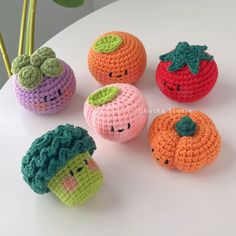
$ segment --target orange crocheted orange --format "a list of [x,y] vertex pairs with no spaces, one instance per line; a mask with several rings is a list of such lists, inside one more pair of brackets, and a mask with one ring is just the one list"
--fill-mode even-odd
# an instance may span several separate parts
[[154,157],[160,165],[170,168],[174,168],[186,172],[193,172],[198,170],[214,160],[219,152],[221,145],[221,138],[212,120],[202,112],[196,111],[189,112],[179,108],[175,108],[166,113],[155,118],[149,130],[149,143]]
[[[133,84],[140,78],[144,71],[146,66],[146,54],[145,49],[141,41],[135,36],[125,32],[117,32],[113,31],[115,32],[110,32],[103,35],[98,38],[90,49],[88,57],[88,61],[89,69],[92,74],[96,80],[100,83],[104,85],[115,83],[126,83]],[[104,46],[109,48],[109,50],[98,48],[100,49],[96,50],[96,46],[101,43],[108,43]],[[115,45],[111,45],[111,43],[115,43]]]

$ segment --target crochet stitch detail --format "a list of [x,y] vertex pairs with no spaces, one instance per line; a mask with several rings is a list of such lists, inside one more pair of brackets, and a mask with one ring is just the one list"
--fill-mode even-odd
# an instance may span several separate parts
[[192,74],[197,74],[199,71],[199,67],[200,63],[203,59],[208,61],[213,60],[213,56],[209,55],[204,51],[207,50],[207,46],[194,45],[190,45],[186,42],[179,42],[175,49],[172,51],[168,53],[161,56],[160,55],[160,60],[163,61],[170,61],[173,63],[169,66],[168,71],[172,72],[176,71],[182,68],[186,65],[187,65]]
[[17,57],[13,60],[11,68],[11,70],[13,73],[18,74],[21,69],[26,66],[30,64],[30,57],[27,55],[21,55]]
[[177,135],[184,136],[191,136],[195,133],[196,129],[196,123],[194,122],[193,121],[189,116],[185,116],[181,118],[181,120],[176,123],[176,128],[175,126],[176,132],[179,134]]
[[46,76],[51,77],[56,77],[60,75],[63,71],[63,67],[60,61],[56,58],[50,58],[46,60],[45,60],[41,66],[40,68],[41,70]]
[[60,125],[55,130],[49,131],[45,134],[35,140],[32,144],[30,148],[25,155],[22,160],[22,165],[21,169],[24,179],[35,192],[41,194],[46,193],[50,191],[47,185],[50,179],[55,176],[57,172],[66,166],[68,161],[74,158],[76,155],[84,153],[88,151],[92,155],[96,148],[94,140],[90,137],[85,129],[68,124],[64,125]]
[[119,48],[123,41],[122,37],[118,35],[107,35],[99,39],[94,43],[93,47],[94,51],[98,52],[99,53],[109,53],[113,52]]
[[24,67],[20,70],[18,77],[19,75],[19,83],[20,85],[28,90],[30,90],[34,89],[41,83],[43,79],[43,75],[41,71],[36,67],[31,66],[33,65],[29,65]]
[[[26,55],[21,55],[17,57],[13,60],[12,67],[12,69],[13,73],[18,74],[20,79],[20,85],[27,90],[31,90],[34,89],[40,85],[44,78],[44,75],[49,76],[47,77],[53,78],[58,77],[63,71],[63,66],[60,61],[60,60],[56,58],[56,54],[55,53],[52,49],[47,47],[42,47],[44,48],[40,48],[33,53],[30,57]],[[30,83],[26,83],[23,81],[30,81]],[[37,78],[40,74],[42,78]],[[32,75],[32,78],[29,78],[29,75]]]
[[101,105],[106,104],[114,100],[114,98],[116,98],[120,91],[120,89],[118,87],[113,86],[109,87],[103,88],[91,94],[88,98],[88,102],[90,105],[99,106],[103,106]]

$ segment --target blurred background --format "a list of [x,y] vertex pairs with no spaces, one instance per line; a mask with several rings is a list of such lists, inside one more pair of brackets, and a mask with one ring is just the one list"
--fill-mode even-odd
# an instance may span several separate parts
[[[68,8],[58,5],[51,0],[38,0],[37,3],[36,21],[35,30],[35,48],[39,47],[56,34],[71,24],[79,19],[100,8],[117,0],[85,0],[85,3],[81,7],[77,8]],[[17,55],[20,29],[20,25],[21,15],[23,0],[0,0],[0,32],[1,32],[5,42],[10,61]],[[3,62],[1,55],[0,58],[0,90],[8,78]]]

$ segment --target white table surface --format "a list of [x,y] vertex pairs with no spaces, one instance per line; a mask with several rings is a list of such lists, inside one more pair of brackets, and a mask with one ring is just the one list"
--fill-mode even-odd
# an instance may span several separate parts
[[[1,188],[0,201],[0,235],[11,236],[79,236],[129,236],[157,235],[170,236],[209,236],[236,235],[236,105],[236,55],[236,26],[235,1],[200,0],[196,1],[184,0],[175,1],[157,0],[142,1],[132,0],[121,0],[89,15],[68,27],[45,44],[56,51],[58,56],[68,62],[74,70],[77,78],[77,92],[68,108],[56,115],[46,116],[35,115],[23,109],[16,100],[13,89],[13,81],[9,80],[0,92],[0,161],[0,184]],[[64,205],[51,194],[37,195],[28,187],[22,179],[20,168],[21,159],[33,140],[48,130],[55,128],[58,124],[70,123],[88,128],[83,117],[83,104],[87,96],[100,85],[90,76],[87,65],[87,54],[92,41],[99,35],[110,30],[119,30],[126,31],[138,36],[144,43],[148,56],[148,65],[145,74],[137,85],[143,92],[147,99],[151,110],[166,109],[177,106],[200,110],[208,114],[215,122],[222,137],[223,147],[218,159],[210,166],[194,174],[186,174],[162,168],[155,163],[151,156],[147,141],[147,133],[150,123],[157,114],[151,112],[147,128],[134,140],[123,144],[112,143],[99,137],[90,130],[90,134],[94,137],[98,148],[94,155],[105,176],[105,183],[95,197],[84,206],[76,208],[69,208]],[[219,81],[210,95],[200,101],[190,104],[182,104],[169,100],[155,86],[155,69],[160,55],[175,47],[177,42],[186,40],[193,44],[205,44],[209,46],[208,52],[214,55],[219,67]]]

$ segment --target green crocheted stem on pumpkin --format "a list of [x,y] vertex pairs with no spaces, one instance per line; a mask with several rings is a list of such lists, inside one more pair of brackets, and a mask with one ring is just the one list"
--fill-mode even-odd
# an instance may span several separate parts
[[207,46],[191,45],[193,46],[190,45],[186,42],[180,42],[173,51],[170,52],[161,56],[160,55],[160,60],[163,61],[170,61],[173,63],[169,66],[168,71],[172,72],[176,71],[182,68],[186,65],[187,65],[192,74],[197,74],[199,71],[199,66],[201,61],[204,60],[213,60],[213,56],[209,55],[204,51],[207,50]]
[[62,201],[67,205],[71,207],[75,206],[80,205],[88,201],[97,191],[101,185],[103,181],[103,175],[101,171],[93,160],[88,152],[77,155],[67,163],[65,167],[58,172],[48,183],[48,188]]
[[120,90],[118,87],[113,86],[111,87],[106,87],[92,93],[88,98],[88,102],[90,105],[97,106],[103,106],[101,105],[106,104],[114,100],[115,97],[119,94]]
[[177,135],[184,136],[191,136],[195,133],[196,129],[196,124],[189,116],[186,116],[182,117],[180,121],[177,122],[175,127],[176,131],[179,134]]
[[93,45],[93,50],[99,53],[109,53],[113,52],[119,48],[123,41],[122,37],[118,35],[107,35],[97,40]]

